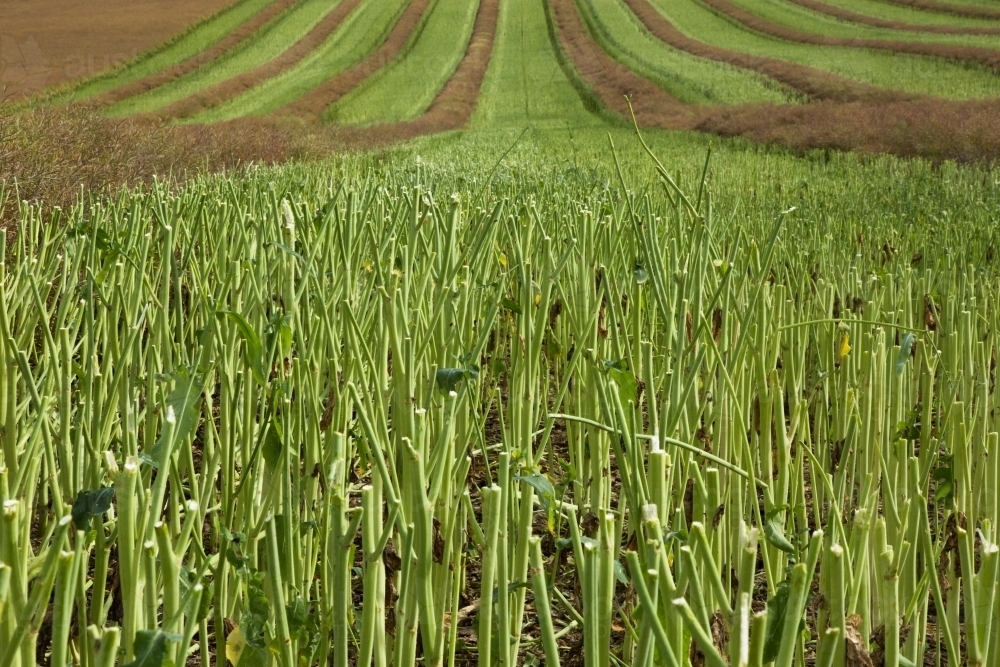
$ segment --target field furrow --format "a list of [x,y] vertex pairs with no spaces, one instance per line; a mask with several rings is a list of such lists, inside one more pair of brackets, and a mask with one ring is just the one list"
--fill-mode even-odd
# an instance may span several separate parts
[[221,57],[189,74],[146,93],[122,101],[108,108],[109,114],[116,115],[155,112],[191,95],[263,65],[279,56],[308,34],[325,17],[341,3],[328,0],[301,0],[259,31],[255,35]]
[[736,67],[719,59],[704,58],[675,47],[652,35],[632,12],[619,0],[609,2],[588,0],[581,0],[576,4],[592,36],[613,58],[639,75],[651,80],[677,99],[690,104],[734,104],[750,102],[791,102],[800,100],[802,95],[770,78],[747,68]]
[[216,107],[256,86],[262,81],[276,76],[300,63],[328,39],[342,24],[345,18],[355,10],[362,0],[342,0],[333,11],[326,15],[308,34],[279,56],[264,64],[237,76],[226,80],[174,103],[161,110],[159,114],[165,117],[176,118],[186,118]]
[[962,35],[1000,35],[1000,27],[966,27],[909,23],[897,20],[890,20],[859,13],[817,0],[788,0],[793,3],[810,10],[827,15],[840,20],[875,27],[911,32]]
[[424,14],[432,0],[411,0],[381,45],[363,60],[349,69],[326,81],[281,109],[281,112],[309,118],[320,118],[329,107],[368,78],[391,62],[403,52],[409,42],[411,36],[420,24]]
[[794,62],[718,47],[690,37],[679,30],[650,4],[650,0],[622,0],[655,37],[676,48],[700,57],[714,60],[760,73],[813,99],[847,100],[897,97],[902,94],[890,89],[871,85],[827,71]]
[[[184,74],[213,60],[234,47],[293,4],[297,0],[242,0],[195,26],[173,40],[141,56],[118,71],[108,73],[83,82],[73,89],[73,99],[81,100],[109,94],[107,99],[101,97],[101,101],[112,102],[143,92],[170,80],[170,77],[140,85],[140,81],[189,63],[193,64],[192,69],[184,69]],[[110,92],[122,88],[122,93]],[[136,88],[130,88],[133,83],[137,84]]]
[[960,28],[987,28],[992,29],[998,27],[997,19],[968,17],[924,10],[915,7],[886,2],[882,0],[822,0],[825,4],[859,14],[884,20],[922,26],[942,26]]
[[1000,51],[990,48],[919,42],[894,39],[881,39],[850,37],[838,37],[805,31],[761,17],[743,6],[730,0],[700,0],[719,14],[736,21],[754,31],[783,40],[818,46],[841,46],[879,50],[912,55],[934,57],[982,65],[994,71],[1000,68]]
[[372,76],[342,98],[324,114],[323,119],[345,125],[363,125],[411,120],[424,113],[460,63],[468,45],[480,2],[465,0],[436,0],[423,25],[412,37],[412,46],[405,54]]
[[1000,78],[986,68],[948,60],[851,46],[826,46],[818,49],[816,45],[783,39],[756,31],[696,0],[646,0],[684,35],[713,47],[741,52],[750,56],[772,58],[833,73],[863,83],[908,94],[921,94],[950,99],[986,98],[1000,94]]
[[276,111],[360,63],[383,43],[407,7],[408,0],[364,0],[345,18],[342,24],[325,42],[296,64],[275,76],[258,82],[253,88],[228,100],[216,107],[192,118],[192,122],[218,122],[246,116],[262,116]]

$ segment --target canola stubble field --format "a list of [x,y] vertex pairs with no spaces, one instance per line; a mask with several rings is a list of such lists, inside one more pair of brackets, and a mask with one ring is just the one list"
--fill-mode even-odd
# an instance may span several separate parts
[[[16,183],[0,184],[0,200],[19,220],[0,253],[0,667],[35,665],[483,665],[779,665],[993,665],[1000,659],[998,576],[1000,437],[996,384],[1000,175],[991,166],[843,152],[816,124],[831,117],[850,135],[896,133],[899,144],[845,146],[939,157],[906,122],[915,118],[956,145],[989,132],[988,114],[975,116],[968,134],[935,110],[990,110],[998,92],[993,49],[1000,22],[986,2],[894,3],[870,0],[482,0],[474,7],[449,0],[294,2],[242,0],[132,64],[61,90],[59,99],[93,100],[112,114],[150,113],[189,123],[281,116],[339,125],[346,139],[417,138],[403,145],[118,191],[87,193],[69,210],[16,200]],[[770,141],[801,148],[788,123],[825,149],[804,154],[706,134],[722,122],[764,125]],[[629,128],[628,94],[640,129]]]

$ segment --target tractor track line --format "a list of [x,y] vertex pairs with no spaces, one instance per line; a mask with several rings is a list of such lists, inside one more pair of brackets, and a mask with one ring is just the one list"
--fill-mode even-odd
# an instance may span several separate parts
[[964,6],[930,0],[882,0],[890,4],[900,5],[919,9],[965,17],[992,19],[1000,19],[1000,10],[996,10],[987,8]]
[[853,80],[831,72],[774,58],[759,56],[713,46],[688,36],[680,31],[647,0],[623,0],[629,8],[652,35],[672,47],[690,54],[759,73],[813,99],[826,99],[844,101],[863,99],[900,99],[914,96]]
[[295,115],[319,120],[324,111],[370,76],[395,59],[403,50],[412,34],[419,24],[431,0],[411,0],[382,44],[361,62],[328,80],[316,88],[273,113]]
[[219,58],[251,38],[261,28],[277,16],[294,6],[298,0],[276,0],[214,45],[194,56],[163,70],[118,87],[94,97],[93,102],[104,105],[110,105],[149,91],[178,79]]
[[161,116],[172,118],[187,118],[218,106],[243,93],[264,81],[280,74],[296,65],[322,44],[342,23],[359,4],[363,0],[344,0],[330,12],[307,34],[280,55],[259,66],[204,89],[171,104],[155,113]]

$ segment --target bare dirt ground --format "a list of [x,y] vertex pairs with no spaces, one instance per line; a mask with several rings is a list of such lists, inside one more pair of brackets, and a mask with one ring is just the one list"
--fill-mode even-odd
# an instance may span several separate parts
[[177,34],[192,24],[225,8],[232,0],[0,0],[0,99],[16,99],[38,92],[44,88],[95,74],[123,63]]
[[185,118],[214,107],[279,74],[295,65],[324,43],[329,36],[338,28],[346,17],[357,7],[361,0],[343,0],[335,9],[328,14],[306,35],[279,56],[260,66],[219,83],[175,103],[160,111],[160,115],[173,118]]
[[842,20],[882,28],[886,28],[910,32],[919,32],[939,34],[968,35],[1000,35],[1000,28],[976,27],[960,27],[941,25],[933,25],[913,24],[900,21],[882,19],[854,12],[816,0],[789,0],[793,3],[814,11]]

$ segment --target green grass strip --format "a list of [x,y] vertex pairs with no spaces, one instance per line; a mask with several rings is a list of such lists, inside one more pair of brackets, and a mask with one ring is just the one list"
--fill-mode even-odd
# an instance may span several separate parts
[[324,16],[335,8],[338,3],[327,0],[304,0],[293,8],[275,19],[244,45],[200,69],[175,81],[112,106],[108,112],[113,115],[125,115],[133,113],[154,111],[203,89],[261,65],[278,56],[309,32]]
[[195,25],[166,43],[143,54],[119,69],[82,82],[73,89],[73,99],[82,100],[150,75],[189,59],[214,45],[239,26],[267,7],[274,0],[240,0],[211,17]]
[[778,58],[832,72],[873,85],[914,93],[926,94],[951,99],[972,99],[1000,96],[1000,77],[987,75],[985,69],[942,59],[851,47],[819,46],[787,41],[759,34],[715,13],[697,0],[650,0],[654,7],[684,33],[711,45],[745,52],[754,55]]
[[504,126],[535,126],[574,127],[600,125],[602,121],[587,110],[579,94],[561,66],[549,35],[544,8],[539,0],[504,0],[501,6],[497,35],[492,58],[481,92],[479,104],[472,120],[473,127]]
[[192,119],[196,122],[215,122],[251,115],[264,115],[280,108],[361,61],[381,44],[406,6],[408,0],[366,0],[355,9],[335,32],[316,50],[293,67],[219,106]]
[[363,125],[378,122],[396,122],[415,118],[425,111],[456,69],[466,50],[479,4],[468,0],[437,0],[424,25],[411,39],[412,48],[405,49],[401,56],[339,101],[324,115],[324,119],[341,124]]
[[578,5],[595,38],[610,55],[633,71],[653,81],[679,100],[695,104],[734,104],[758,102],[782,103],[796,101],[797,95],[764,76],[728,65],[697,57],[668,46],[649,33],[631,11],[619,0],[578,0]]

